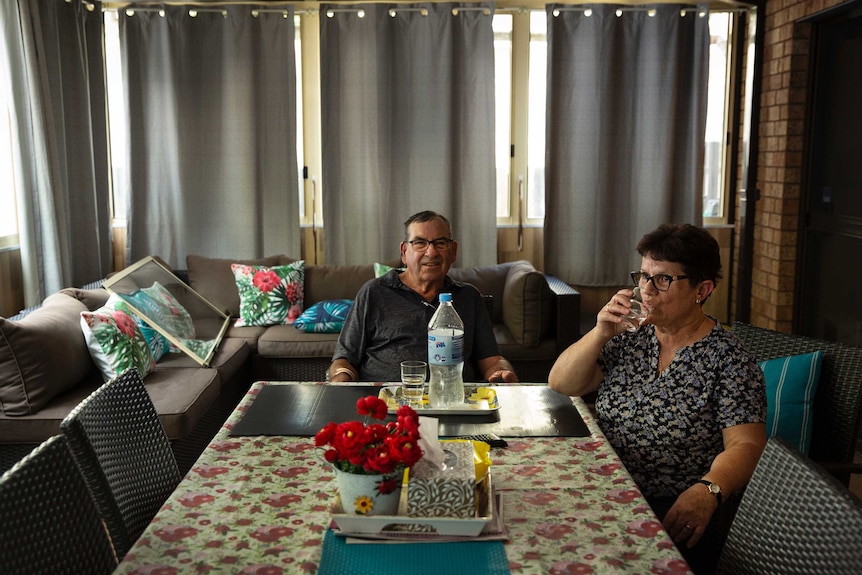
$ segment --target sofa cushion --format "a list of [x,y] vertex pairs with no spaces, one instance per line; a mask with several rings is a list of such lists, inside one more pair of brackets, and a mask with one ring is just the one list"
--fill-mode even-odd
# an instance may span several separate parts
[[240,318],[235,322],[236,327],[253,326],[265,326],[287,324],[292,324],[302,312],[304,296],[304,261],[300,260],[290,264],[272,267],[231,264],[240,298]]
[[306,309],[293,324],[295,328],[305,332],[322,333],[340,333],[349,312],[353,304],[353,300],[346,299],[320,301]]
[[185,339],[192,339],[196,337],[194,323],[190,314],[171,293],[171,292],[156,280],[150,287],[140,289],[130,294],[124,294],[119,296],[133,305],[156,325],[175,337]]
[[[175,440],[187,436],[216,399],[220,391],[220,379],[217,370],[200,368],[158,370],[151,372],[144,380],[144,385],[152,400],[169,440]],[[85,375],[76,386],[56,396],[37,413],[12,418],[0,414],[0,440],[4,443],[30,443],[37,444],[52,436],[60,433],[60,422],[82,401],[103,383],[101,374],[96,368],[89,374]]]
[[186,259],[189,284],[193,289],[217,308],[232,317],[239,317],[240,300],[231,266],[234,262],[250,265],[274,266],[284,263],[289,263],[293,260],[284,256],[275,255],[256,259],[219,259],[189,254]]
[[143,379],[155,366],[155,361],[150,348],[140,329],[134,316],[123,310],[124,305],[118,296],[112,296],[104,306],[94,311],[84,311],[80,313],[80,324],[91,357],[102,373],[104,381],[108,381],[131,368],[136,368]]
[[776,358],[757,363],[764,372],[767,397],[767,414],[766,429],[768,437],[778,436],[807,456],[809,451],[813,421],[813,402],[820,376],[822,355],[821,350],[812,353]]
[[497,324],[502,322],[503,289],[512,263],[504,263],[488,266],[461,268],[451,268],[448,274],[453,280],[462,283],[468,283],[474,286],[482,295],[491,296],[493,307],[491,315],[492,322]]
[[[243,368],[250,354],[250,349],[245,340],[237,338],[224,338],[220,343],[209,364],[209,368],[217,371],[222,382],[228,381]],[[155,370],[158,371],[168,369],[189,369],[197,367],[203,369],[195,360],[183,353],[173,353],[166,356],[161,362],[157,363]]]
[[83,303],[91,311],[102,307],[107,301],[110,295],[106,290],[101,288],[97,289],[89,290],[77,288],[65,288],[58,291],[60,293],[72,297]]
[[528,261],[518,261],[511,264],[504,287],[502,313],[503,321],[510,330],[517,341],[527,347],[536,347],[545,337],[549,330],[553,301],[553,295],[543,274],[535,269]]
[[373,266],[369,264],[352,266],[320,265],[307,266],[305,270],[305,293],[304,301],[306,307],[322,301],[341,299],[355,299],[356,295],[363,284],[374,278]]
[[294,358],[331,358],[334,353],[339,334],[315,333],[308,333],[297,330],[291,326],[272,326],[259,338],[257,352],[261,357]]
[[0,318],[0,404],[5,415],[18,416],[36,412],[63,391],[74,386],[93,369],[93,363],[87,350],[87,345],[80,326],[80,313],[88,310],[84,303],[65,294],[57,293],[46,298],[41,307],[17,322]]

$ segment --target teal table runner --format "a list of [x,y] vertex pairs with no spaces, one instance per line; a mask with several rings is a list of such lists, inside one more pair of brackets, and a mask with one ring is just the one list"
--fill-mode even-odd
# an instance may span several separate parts
[[328,529],[324,541],[318,575],[381,575],[409,573],[413,575],[459,575],[510,575],[503,541],[420,543],[348,543],[343,539]]

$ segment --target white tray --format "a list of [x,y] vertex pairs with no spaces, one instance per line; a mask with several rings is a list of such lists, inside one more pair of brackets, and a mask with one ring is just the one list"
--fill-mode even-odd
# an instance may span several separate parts
[[397,538],[432,539],[438,537],[478,537],[485,527],[495,519],[495,496],[488,477],[487,487],[489,495],[486,509],[481,509],[475,518],[429,517],[411,517],[407,515],[407,488],[402,489],[397,515],[390,516],[380,515],[367,516],[344,513],[340,498],[337,494],[332,509],[332,519],[339,529],[338,535],[364,537],[373,536],[390,539]]
[[[432,408],[427,402],[423,402],[422,407],[415,409],[419,415],[474,415],[489,414],[499,410],[501,405],[495,392],[490,400],[486,400],[470,401],[466,403],[453,405],[445,408]],[[378,397],[387,403],[389,413],[395,413],[400,406],[401,390],[400,384],[381,388]]]

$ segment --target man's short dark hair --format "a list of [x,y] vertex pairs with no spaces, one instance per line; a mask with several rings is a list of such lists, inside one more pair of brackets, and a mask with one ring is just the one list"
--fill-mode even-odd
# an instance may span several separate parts
[[452,232],[451,225],[447,218],[441,214],[430,210],[426,210],[417,213],[409,217],[404,223],[405,237],[405,241],[410,239],[409,236],[409,226],[414,223],[423,223],[432,221],[435,219],[439,219],[444,222],[449,230],[449,236],[451,237]]

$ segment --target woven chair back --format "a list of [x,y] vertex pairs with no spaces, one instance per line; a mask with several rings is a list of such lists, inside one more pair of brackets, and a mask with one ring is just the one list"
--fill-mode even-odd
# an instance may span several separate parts
[[100,387],[73,410],[61,423],[61,428],[102,512],[120,558],[124,556],[152,519],[161,506],[178,484],[181,478],[175,457],[154,406],[137,371],[133,368]]
[[70,573],[107,574],[112,572],[118,563],[101,517],[63,436],[58,435],[47,440],[0,477],[0,571],[6,575],[23,574],[49,574]]
[[770,438],[741,501],[718,564],[718,573],[739,574],[858,574],[862,565],[862,503],[832,476],[778,438]]

